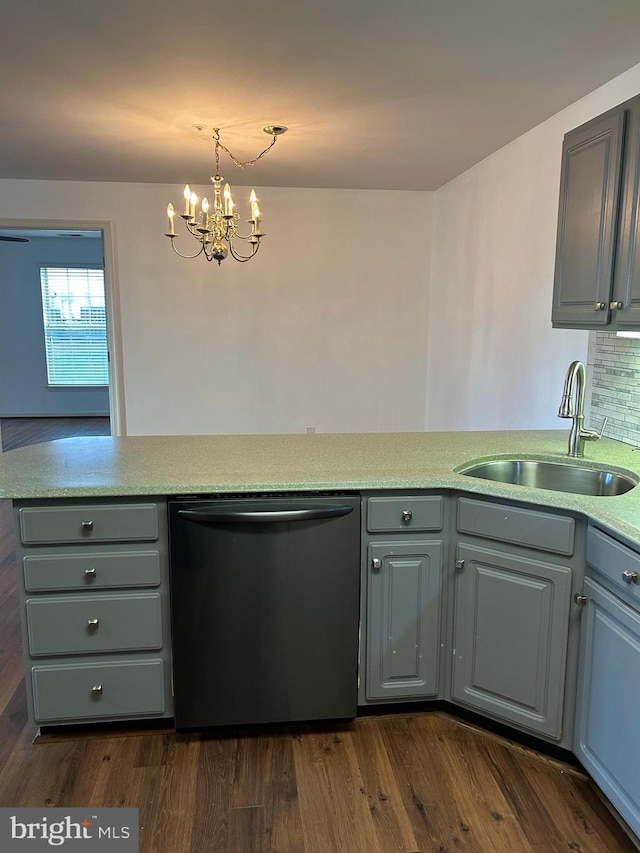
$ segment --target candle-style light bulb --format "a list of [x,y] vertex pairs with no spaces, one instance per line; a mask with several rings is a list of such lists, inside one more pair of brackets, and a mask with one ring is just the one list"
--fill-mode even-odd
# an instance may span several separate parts
[[169,219],[170,227],[170,235],[173,236],[175,235],[174,224],[174,218],[175,212],[172,203],[169,203],[167,207],[167,214]]
[[251,217],[254,223],[259,215],[259,211],[257,203],[257,198],[256,194],[255,189],[252,189],[250,195],[251,213]]
[[189,207],[191,195],[191,190],[188,184],[186,184],[184,190],[183,195],[185,200],[185,204],[184,215],[187,216],[189,215]]
[[190,200],[190,210],[189,214],[191,219],[194,219],[195,215],[195,209],[197,201],[197,197],[195,193],[191,193]]
[[231,199],[231,193],[229,184],[225,182],[223,195],[224,197],[224,214],[229,216],[230,212],[229,207],[229,203]]
[[207,222],[209,206],[208,198],[203,197],[201,205],[202,213],[202,223],[205,228],[207,227]]

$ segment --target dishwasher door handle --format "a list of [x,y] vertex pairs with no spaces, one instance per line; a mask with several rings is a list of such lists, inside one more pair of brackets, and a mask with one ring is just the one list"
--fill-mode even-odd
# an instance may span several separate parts
[[226,523],[224,524],[267,522],[290,522],[344,517],[353,511],[353,505],[320,505],[315,507],[276,509],[258,509],[244,510],[235,508],[227,510],[221,509],[188,509],[178,510],[178,515],[188,521],[201,524]]

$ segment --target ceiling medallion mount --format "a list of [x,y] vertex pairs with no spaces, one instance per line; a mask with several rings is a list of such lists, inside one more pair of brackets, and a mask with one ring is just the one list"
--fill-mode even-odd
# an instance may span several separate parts
[[[237,261],[246,262],[256,254],[260,246],[260,240],[265,235],[261,232],[260,211],[254,188],[250,194],[251,218],[247,220],[251,227],[250,233],[244,236],[238,233],[237,227],[240,217],[234,210],[235,206],[230,187],[219,174],[220,148],[224,151],[238,167],[245,168],[254,164],[269,152],[279,137],[287,131],[287,127],[280,125],[271,125],[263,128],[264,132],[272,137],[270,144],[253,159],[242,162],[220,141],[220,128],[212,128],[215,147],[215,176],[211,178],[214,188],[213,207],[205,196],[202,200],[200,210],[196,211],[198,200],[188,184],[184,187],[184,213],[179,214],[185,223],[187,230],[200,244],[198,251],[192,255],[182,254],[175,246],[176,235],[174,221],[176,213],[173,204],[168,204],[169,231],[164,235],[170,238],[174,252],[184,258],[193,258],[203,254],[207,261],[216,260],[219,264],[230,254]],[[238,250],[238,241],[246,241],[250,254],[244,255]],[[205,125],[193,125],[199,131],[204,131]]]
[[283,134],[289,129],[285,126],[279,125],[274,125],[270,126],[263,127],[264,132],[273,136],[278,136]]

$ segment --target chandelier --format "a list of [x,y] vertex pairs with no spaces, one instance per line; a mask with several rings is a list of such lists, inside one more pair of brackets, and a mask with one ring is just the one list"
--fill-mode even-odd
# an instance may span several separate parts
[[[215,144],[215,176],[211,178],[213,185],[213,204],[204,196],[197,211],[198,198],[187,183],[184,189],[184,212],[178,215],[184,220],[187,231],[199,244],[198,250],[192,255],[183,254],[176,248],[175,241],[178,236],[175,232],[174,218],[177,214],[172,203],[168,204],[169,232],[164,235],[169,237],[174,252],[183,258],[194,258],[203,254],[207,261],[215,260],[220,264],[229,254],[237,261],[246,262],[256,254],[260,246],[260,240],[264,235],[261,231],[261,214],[254,188],[249,197],[251,216],[247,221],[250,226],[250,233],[242,235],[238,232],[239,214],[235,212],[231,189],[219,172],[220,149],[226,152],[235,164],[241,168],[252,165],[264,156],[273,146],[279,136],[286,132],[287,128],[280,125],[263,127],[264,132],[273,137],[271,143],[252,160],[241,162],[220,142],[219,128],[213,128],[213,137]],[[246,242],[249,254],[243,254],[237,247]]]

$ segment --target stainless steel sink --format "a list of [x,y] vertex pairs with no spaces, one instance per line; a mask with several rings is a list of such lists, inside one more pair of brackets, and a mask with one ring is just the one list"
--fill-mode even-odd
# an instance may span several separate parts
[[580,467],[573,464],[531,460],[501,459],[478,463],[458,472],[464,475],[504,483],[571,493],[595,496],[611,496],[624,494],[637,485],[640,479],[633,474],[597,468]]

